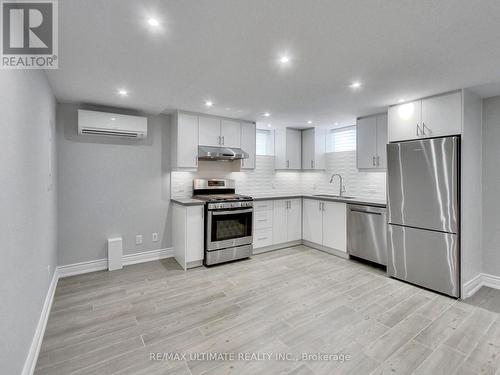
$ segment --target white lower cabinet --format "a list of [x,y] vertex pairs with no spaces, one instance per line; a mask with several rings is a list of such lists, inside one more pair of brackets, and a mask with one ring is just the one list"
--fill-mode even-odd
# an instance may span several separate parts
[[254,227],[253,236],[253,245],[254,249],[256,249],[273,245],[273,201],[271,200],[269,201],[258,201],[254,202],[253,229]]
[[253,248],[257,249],[273,245],[277,245],[294,241],[300,241],[302,238],[302,198],[286,199],[259,201],[254,202],[254,222]]
[[263,248],[261,247],[271,246],[273,243],[273,231],[272,227],[267,229],[259,229],[254,231],[254,235],[253,244],[254,249]]
[[173,204],[173,244],[176,261],[180,264],[183,269],[198,266],[202,264],[204,257],[204,205],[189,206],[185,206],[177,204]]
[[323,218],[321,202],[322,201],[309,199],[303,199],[303,239],[307,241],[315,243],[322,244],[322,236],[323,230],[322,226]]
[[347,247],[346,243],[347,239],[346,219],[346,210],[347,208],[345,203],[335,202],[323,202],[323,219],[322,223],[323,241],[323,246],[335,249],[343,252],[347,252]]
[[303,239],[310,242],[335,250],[346,253],[347,252],[346,207],[345,203],[307,199],[303,199],[303,230],[304,232]]
[[290,199],[274,200],[273,218],[273,245],[294,241],[301,240],[302,236],[301,219],[302,209],[301,198],[296,199]]

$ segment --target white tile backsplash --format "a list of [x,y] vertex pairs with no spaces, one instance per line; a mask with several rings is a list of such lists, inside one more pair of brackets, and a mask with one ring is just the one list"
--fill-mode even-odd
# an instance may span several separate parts
[[186,198],[192,196],[192,182],[194,178],[202,177],[229,178],[236,180],[236,189],[238,193],[256,196],[287,194],[308,194],[337,193],[339,189],[337,178],[333,184],[329,184],[330,176],[334,173],[339,173],[343,176],[347,195],[376,200],[385,200],[386,194],[386,172],[359,172],[356,167],[356,151],[332,153],[326,153],[326,171],[275,171],[274,166],[274,156],[257,156],[255,169],[235,172],[234,163],[208,162],[200,163],[198,171],[194,172],[172,172],[171,194],[172,198]]

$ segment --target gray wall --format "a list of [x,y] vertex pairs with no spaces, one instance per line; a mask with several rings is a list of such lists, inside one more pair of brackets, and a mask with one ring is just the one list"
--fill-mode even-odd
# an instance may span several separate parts
[[[64,265],[107,258],[107,237],[124,236],[124,255],[147,251],[171,247],[170,218],[170,165],[168,147],[170,128],[170,116],[149,116],[148,121],[148,137],[141,141],[116,138],[77,136],[77,106],[72,104],[58,104],[57,109],[58,185],[59,244],[58,265]],[[135,245],[135,234],[143,234],[143,245]],[[158,232],[161,236],[159,242],[152,242],[152,232]],[[114,111],[118,110],[108,108],[86,107],[96,109]],[[130,111],[119,111],[124,114]]]
[[[500,165],[500,96],[483,100],[483,272],[500,277]],[[480,182],[474,181],[468,181],[467,183],[475,184]]]
[[30,347],[43,306],[56,264],[56,224],[56,193],[54,184],[49,177],[49,165],[55,161],[55,148],[49,142],[50,128],[54,135],[55,113],[55,101],[44,72],[40,71],[17,71],[0,70],[0,156],[0,227],[2,270],[0,274],[0,373],[5,374],[20,374]]

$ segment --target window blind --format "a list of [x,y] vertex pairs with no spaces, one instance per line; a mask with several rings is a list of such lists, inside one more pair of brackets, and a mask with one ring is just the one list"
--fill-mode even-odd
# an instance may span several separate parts
[[330,135],[329,146],[330,144],[329,150],[332,152],[340,152],[351,151],[356,150],[356,126],[350,126],[342,128],[336,129],[331,130]]

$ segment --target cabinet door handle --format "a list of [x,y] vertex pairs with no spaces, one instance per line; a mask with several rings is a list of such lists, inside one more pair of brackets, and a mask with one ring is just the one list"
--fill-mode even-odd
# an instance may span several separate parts
[[195,155],[195,165],[198,166],[198,155]]
[[222,136],[222,145],[225,145],[225,138],[226,137]]
[[314,162],[315,161],[311,160],[311,168],[314,168]]
[[262,241],[268,239],[268,237],[262,237],[257,239],[258,241]]
[[417,122],[416,129],[416,133],[417,137],[420,137],[420,128]]
[[374,155],[372,158],[372,165],[375,166],[375,163],[376,159]]
[[[423,121],[422,127],[422,131],[424,135],[427,135],[425,131],[426,127],[429,131],[430,130],[425,124]],[[429,136],[431,133],[433,132],[429,132]]]
[[289,168],[289,160],[287,160],[286,163],[286,168]]
[[319,202],[319,209],[321,212],[322,208],[322,202]]
[[377,156],[377,166],[380,166],[380,156]]
[[263,222],[267,221],[267,219],[259,219],[258,222]]

